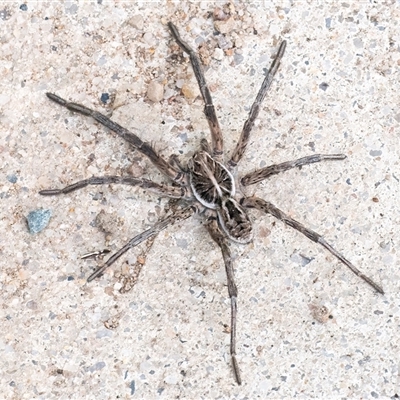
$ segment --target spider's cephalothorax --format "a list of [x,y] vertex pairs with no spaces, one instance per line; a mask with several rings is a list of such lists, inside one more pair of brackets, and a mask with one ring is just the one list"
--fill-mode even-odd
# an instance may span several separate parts
[[194,196],[205,207],[216,211],[220,226],[229,239],[239,243],[249,243],[252,239],[252,226],[245,209],[234,199],[235,193],[235,184],[234,177],[224,165],[214,159],[205,151],[198,151],[189,162],[190,185]]
[[220,208],[222,199],[226,197],[233,197],[235,194],[235,184],[233,176],[224,165],[214,159],[205,151],[200,151],[195,153],[188,163],[190,176],[190,185],[194,195],[199,202],[206,207],[212,209],[216,209]]
[[227,243],[228,239],[241,243],[248,243],[252,237],[252,229],[247,210],[254,208],[271,215],[297,230],[313,241],[320,244],[378,292],[383,294],[383,289],[371,279],[358,270],[355,266],[336,250],[320,235],[290,217],[271,203],[255,196],[248,197],[238,196],[235,187],[251,185],[293,168],[326,160],[342,160],[347,157],[342,154],[315,154],[292,161],[272,165],[252,172],[240,178],[236,177],[236,166],[241,160],[249,141],[250,132],[259,113],[264,98],[278,69],[286,47],[286,41],[282,42],[252,106],[236,146],[225,167],[223,163],[224,157],[223,138],[209,90],[207,86],[198,56],[187,43],[182,40],[175,26],[169,22],[169,28],[172,35],[184,52],[188,53],[205,105],[204,113],[209,123],[211,134],[211,145],[204,139],[201,143],[200,149],[191,159],[188,164],[188,169],[182,168],[176,157],[172,157],[167,161],[148,143],[102,114],[82,105],[69,102],[54,94],[46,93],[51,100],[70,110],[93,118],[123,138],[150,160],[173,184],[160,184],[144,178],[113,176],[93,177],[73,184],[61,189],[50,189],[39,191],[43,195],[52,195],[65,194],[90,185],[111,184],[124,184],[143,188],[159,195],[181,200],[181,207],[176,209],[168,216],[159,221],[152,227],[131,239],[127,244],[109,258],[106,263],[89,276],[88,283],[99,276],[123,254],[128,250],[148,239],[156,236],[159,232],[175,222],[189,218],[197,211],[201,211],[208,232],[221,249],[227,274],[228,292],[231,302],[231,339],[230,352],[236,381],[241,385],[241,379],[236,354],[237,287],[235,286],[233,264],[230,249]]

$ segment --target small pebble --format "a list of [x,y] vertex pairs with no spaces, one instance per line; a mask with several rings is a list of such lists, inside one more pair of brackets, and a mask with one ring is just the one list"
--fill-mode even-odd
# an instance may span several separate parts
[[100,99],[103,104],[107,104],[108,100],[109,102],[110,97],[108,93],[102,93],[101,98],[102,99]]
[[106,365],[107,364],[103,361],[99,362],[97,362],[97,363],[91,366],[86,368],[87,371],[92,372],[92,373],[103,369]]
[[234,61],[235,65],[238,65],[243,62],[244,58],[243,55],[236,53],[235,53],[234,57]]
[[9,182],[14,184],[15,183],[16,183],[18,179],[16,175],[14,174],[10,174],[12,175],[7,175],[6,178]]
[[163,85],[158,82],[154,81],[153,81],[149,84],[147,92],[147,97],[153,102],[158,102],[162,100],[163,98],[164,93],[164,89]]
[[153,34],[149,32],[146,32],[142,37],[145,42],[150,46],[155,46],[157,42]]
[[319,87],[321,90],[326,91],[329,86],[327,83],[324,82],[320,84]]
[[181,90],[183,94],[186,99],[191,100],[195,99],[200,93],[198,87],[198,85],[193,82],[189,81],[184,83]]
[[136,15],[134,16],[128,20],[128,24],[137,29],[142,30],[144,25],[143,18],[141,15]]
[[51,210],[39,209],[38,210],[32,211],[28,214],[27,219],[28,226],[30,234],[35,234],[41,232],[48,224],[51,217]]
[[218,32],[223,33],[221,34],[226,34],[230,32],[234,29],[235,25],[235,20],[231,17],[229,17],[229,18],[223,21],[216,21],[214,22],[214,26]]
[[220,48],[216,48],[214,51],[213,58],[220,61],[223,59],[224,53],[222,49]]
[[38,309],[38,305],[36,301],[31,300],[26,303],[26,307],[32,310],[36,310]]
[[164,382],[171,385],[176,385],[179,381],[178,375],[172,374],[165,377]]
[[130,395],[131,394],[132,396],[135,392],[135,382],[136,381],[132,380],[129,387],[130,387],[131,391]]

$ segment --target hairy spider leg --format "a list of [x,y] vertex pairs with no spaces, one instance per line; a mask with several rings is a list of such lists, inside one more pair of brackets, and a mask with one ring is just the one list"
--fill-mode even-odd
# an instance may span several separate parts
[[287,43],[284,39],[281,43],[276,56],[273,61],[269,70],[266,75],[259,91],[254,102],[251,107],[248,118],[245,122],[238,142],[228,163],[228,167],[231,169],[235,168],[242,157],[245,151],[250,138],[250,134],[260,110],[263,101],[270,87],[274,77],[279,67],[286,48]]
[[152,147],[150,143],[142,141],[139,137],[120,125],[116,123],[104,115],[85,106],[75,103],[67,101],[55,94],[51,93],[46,93],[47,97],[58,104],[65,107],[70,110],[93,118],[100,123],[114,132],[132,145],[139,151],[150,159],[155,166],[165,175],[178,184],[184,180],[185,174],[175,167],[171,165]]
[[270,176],[278,174],[294,168],[319,162],[323,161],[332,160],[343,160],[347,158],[347,156],[343,154],[332,154],[328,155],[322,154],[315,154],[308,156],[304,157],[291,161],[271,165],[251,172],[242,177],[240,181],[243,186],[248,186],[262,181],[270,177]]
[[382,288],[370,278],[364,274],[342,255],[329,244],[326,241],[321,235],[303,225],[286,214],[271,203],[260,198],[254,197],[250,197],[248,198],[243,198],[241,202],[242,205],[247,208],[255,208],[268,214],[270,214],[287,225],[297,230],[311,240],[323,246],[333,255],[349,268],[353,273],[362,279],[372,287],[376,291],[381,294],[385,294]]
[[205,104],[204,113],[209,124],[212,140],[212,155],[216,160],[221,162],[223,159],[224,148],[223,150],[223,138],[221,130],[213,103],[211,95],[205,79],[200,61],[196,53],[187,43],[183,41],[176,26],[170,21],[168,25],[172,35],[178,44],[189,56],[194,73],[196,78]]

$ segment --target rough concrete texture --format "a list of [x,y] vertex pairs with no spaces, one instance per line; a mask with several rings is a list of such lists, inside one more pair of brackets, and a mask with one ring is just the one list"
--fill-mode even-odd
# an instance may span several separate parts
[[[399,235],[400,9],[398,1],[254,2],[129,2],[127,1],[0,2],[0,138],[1,258],[0,397],[7,399],[180,399],[333,398],[396,398],[399,394]],[[294,218],[317,231],[364,272],[383,286],[386,295],[379,295],[321,247],[270,217],[253,211],[255,240],[248,246],[231,244],[239,293],[238,356],[244,385],[234,383],[229,357],[229,305],[222,256],[197,217],[168,228],[146,249],[146,244],[124,255],[103,277],[87,285],[86,278],[101,260],[79,258],[89,251],[108,249],[114,252],[131,238],[154,223],[173,206],[158,196],[125,186],[93,186],[64,196],[42,197],[37,191],[62,186],[95,175],[135,175],[166,182],[148,160],[93,120],[72,113],[46,99],[46,90],[104,112],[155,146],[166,157],[175,152],[184,164],[210,132],[202,112],[203,106],[188,59],[171,39],[165,23],[174,21],[186,41],[200,51],[225,138],[226,153],[230,155],[271,59],[282,39],[289,41],[284,60],[258,117],[240,173],[314,153],[346,153],[347,160],[321,163],[286,172],[247,190],[276,204]],[[52,210],[49,224],[40,234],[29,234],[25,216],[37,209]],[[118,290],[132,287],[130,276],[144,263],[137,285],[123,295]]]

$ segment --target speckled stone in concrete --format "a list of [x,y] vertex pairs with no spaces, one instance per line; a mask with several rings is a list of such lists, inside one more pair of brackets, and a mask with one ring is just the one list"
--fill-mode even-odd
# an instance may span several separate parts
[[[400,8],[398,2],[235,2],[221,10],[222,2],[63,2],[0,2],[0,205],[0,267],[0,397],[7,399],[136,399],[379,398],[396,398],[399,394],[399,238]],[[93,175],[129,174],[163,180],[149,161],[92,120],[71,113],[46,99],[46,90],[105,112],[147,141],[153,142],[165,157],[176,152],[184,164],[209,132],[189,61],[171,39],[165,23],[173,20],[188,43],[199,49],[224,134],[227,154],[233,149],[249,109],[280,41],[286,39],[289,47],[257,121],[240,172],[316,153],[346,153],[347,160],[313,165],[278,175],[248,191],[263,197],[322,235],[361,269],[384,287],[386,295],[378,295],[322,248],[270,217],[253,212],[256,239],[248,246],[232,245],[239,293],[238,356],[244,385],[235,385],[229,361],[229,303],[221,254],[196,217],[161,232],[149,252],[138,282],[129,293],[119,294],[122,274],[134,273],[134,266],[143,261],[144,246],[126,254],[102,278],[87,285],[86,278],[100,260],[81,260],[83,253],[107,248],[114,251],[163,215],[168,202],[141,190],[122,186],[90,187],[66,196],[41,197],[38,190],[66,185]],[[30,235],[26,223],[28,212],[41,208],[52,210],[50,224],[38,235]],[[146,96],[152,81],[158,86],[157,96],[152,101]]]

